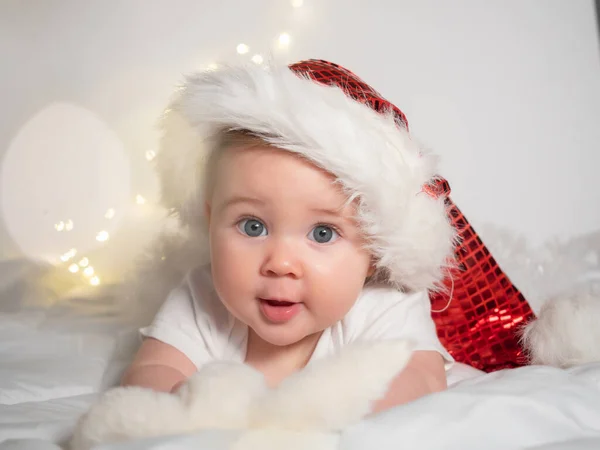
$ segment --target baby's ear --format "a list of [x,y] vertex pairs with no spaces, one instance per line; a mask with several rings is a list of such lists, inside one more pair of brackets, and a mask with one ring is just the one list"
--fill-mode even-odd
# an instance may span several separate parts
[[367,279],[371,278],[375,273],[377,269],[377,267],[378,259],[373,255],[371,255],[370,261],[370,265],[368,269],[367,275]]
[[252,423],[256,425],[296,430],[338,431],[351,424],[359,421],[372,411],[372,405],[385,395],[391,382],[401,372],[408,362],[412,353],[412,346],[408,341],[393,340],[380,342],[351,344],[343,349],[339,354],[329,358],[313,362],[310,366],[286,379],[278,388],[268,393],[260,403],[256,405],[252,412]]
[[376,270],[376,268],[375,263],[372,263],[369,268],[367,274],[367,278],[368,278],[372,277]]

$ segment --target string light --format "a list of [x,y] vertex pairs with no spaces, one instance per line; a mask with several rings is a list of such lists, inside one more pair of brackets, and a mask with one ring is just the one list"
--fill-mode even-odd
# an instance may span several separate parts
[[148,150],[147,152],[146,150],[145,156],[147,160],[148,161],[152,161],[156,156],[156,152],[152,150]]
[[96,240],[100,242],[104,242],[108,240],[109,238],[109,234],[108,232],[103,230],[96,235]]
[[67,222],[61,221],[58,223],[54,225],[55,230],[59,232],[65,231],[70,231],[72,230],[74,226],[73,222],[70,218]]
[[[68,267],[69,272],[76,274],[82,268],[83,275],[89,279],[89,283],[94,286],[98,286],[101,282],[99,277],[95,273],[95,269],[91,266],[88,257],[83,257],[78,264],[74,263]],[[61,221],[54,225],[55,229],[60,232],[65,230],[70,232],[74,226],[73,221],[69,219],[67,222]],[[287,48],[290,44],[291,38],[288,33],[281,33],[278,38],[278,43],[280,48]],[[71,260],[78,253],[75,247],[59,257],[64,262]],[[108,241],[110,237],[108,231],[102,230],[96,236],[96,241],[103,242]],[[247,44],[241,43],[236,47],[237,53],[241,55],[247,54],[250,49]],[[250,60],[257,65],[263,64],[264,60],[263,56],[259,54],[254,54]],[[146,150],[145,157],[148,162],[153,161],[156,157],[156,152],[153,150]],[[116,214],[115,208],[109,208],[104,215],[105,219],[112,220]],[[141,195],[137,193],[135,200],[138,205],[142,205],[146,203],[146,199]],[[299,8],[304,5],[304,0],[291,0],[292,7]],[[210,70],[217,70],[219,66],[215,63],[211,63],[206,67]],[[160,259],[165,260],[164,256]]]
[[289,45],[291,38],[289,34],[287,33],[282,33],[279,37],[278,42],[279,40],[279,46],[283,48],[283,47],[287,47]]
[[249,49],[249,48],[246,44],[240,43],[236,48],[237,53],[240,54],[244,54],[248,53]]
[[[84,276],[89,279],[89,283],[94,286],[98,286],[101,282],[99,276],[95,274],[95,270],[90,264],[88,257],[82,257],[78,263],[73,263],[68,266],[69,272],[76,274],[81,270]],[[73,220],[69,219],[70,220],[57,222],[53,227],[60,232],[73,230],[74,226]],[[281,33],[278,38],[278,43],[280,48],[285,48],[289,46],[291,41],[291,36],[287,33]],[[74,247],[67,252],[60,256],[61,261],[68,262],[76,256],[77,250]],[[103,242],[108,241],[110,237],[108,231],[102,230],[96,236],[96,241]],[[236,48],[237,53],[241,55],[247,54],[250,49],[248,45],[244,43],[239,43]],[[260,54],[254,54],[250,60],[257,65],[263,64],[265,58]],[[145,157],[148,162],[153,161],[157,156],[155,150],[146,150]],[[105,219],[110,220],[115,217],[116,213],[115,208],[108,208],[104,215]],[[304,5],[304,0],[290,0],[292,7],[299,8]],[[146,199],[141,195],[137,193],[135,200],[138,205],[142,205],[146,203]],[[206,67],[210,70],[217,70],[220,66],[216,63],[211,63]],[[161,260],[166,260],[165,256],[161,256]]]
[[71,249],[60,257],[61,261],[66,262],[73,258],[77,253],[77,249],[73,248]]

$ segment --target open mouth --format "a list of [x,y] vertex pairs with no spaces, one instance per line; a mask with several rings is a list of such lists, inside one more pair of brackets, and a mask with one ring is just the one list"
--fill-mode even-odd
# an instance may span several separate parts
[[274,300],[260,299],[269,305],[275,307],[289,307],[295,304],[293,303],[295,302]]
[[301,310],[301,303],[291,302],[292,301],[267,299],[259,298],[262,313],[267,320],[274,323],[283,323],[288,321],[295,317]]

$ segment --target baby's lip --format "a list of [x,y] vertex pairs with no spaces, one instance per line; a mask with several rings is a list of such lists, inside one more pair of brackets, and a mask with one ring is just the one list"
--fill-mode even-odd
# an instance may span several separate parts
[[281,324],[286,323],[292,319],[302,311],[302,304],[280,297],[269,297],[267,298],[259,298],[259,308],[266,320],[273,323]]

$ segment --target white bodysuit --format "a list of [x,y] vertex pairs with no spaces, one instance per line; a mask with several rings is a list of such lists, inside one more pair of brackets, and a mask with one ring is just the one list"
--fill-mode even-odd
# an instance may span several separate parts
[[[209,268],[199,268],[190,272],[179,286],[171,292],[150,326],[140,329],[142,336],[155,338],[176,348],[183,353],[199,368],[206,363],[214,360],[245,361],[248,327],[231,315],[221,302],[213,288]],[[415,350],[431,350],[439,352],[444,358],[447,371],[455,361],[439,341],[430,310],[430,301],[426,292],[406,294],[389,287],[365,287],[354,305],[344,318],[323,332],[309,362],[332,354],[351,342],[393,339],[409,339],[416,345]]]

